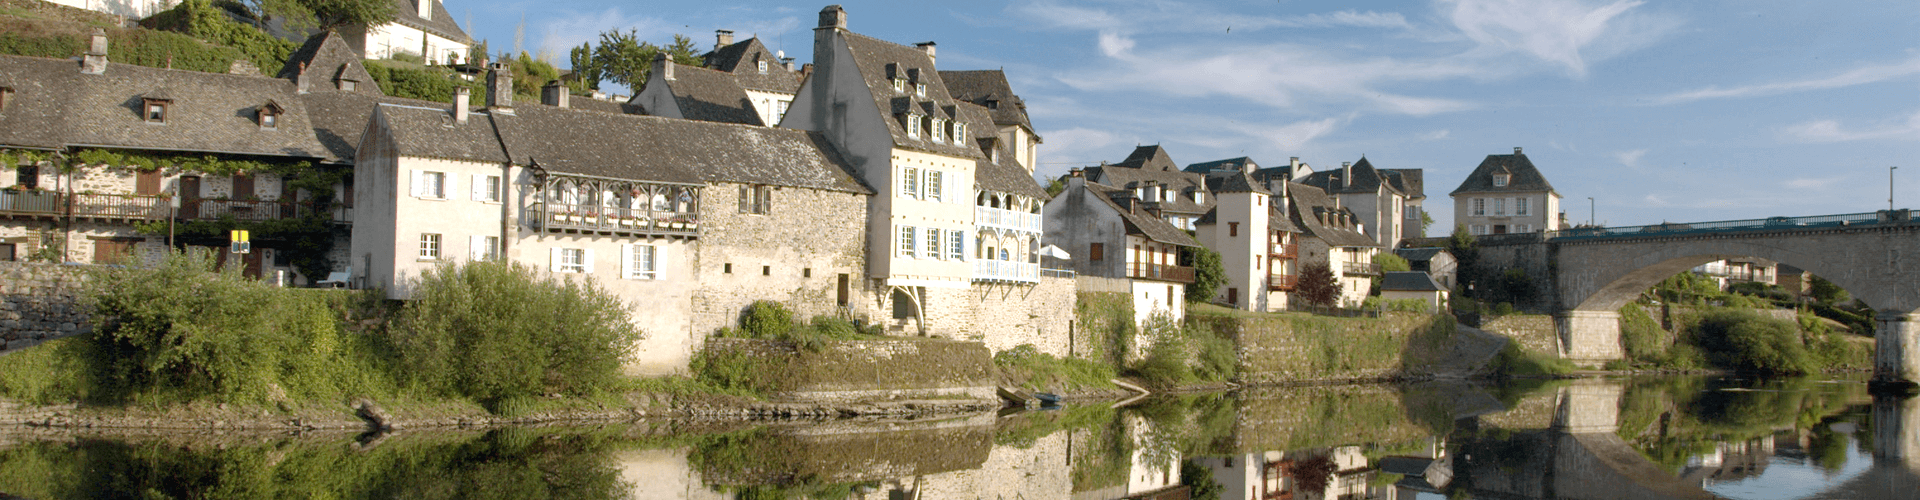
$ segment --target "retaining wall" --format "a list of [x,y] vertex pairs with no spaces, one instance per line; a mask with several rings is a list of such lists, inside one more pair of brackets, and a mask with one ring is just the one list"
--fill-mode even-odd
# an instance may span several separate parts
[[1413,344],[1432,322],[1432,316],[1408,313],[1389,313],[1379,318],[1338,318],[1300,314],[1293,314],[1264,318],[1249,318],[1218,316],[1196,316],[1191,318],[1219,332],[1227,333],[1235,342],[1239,359],[1240,382],[1252,384],[1389,378],[1405,374]]
[[68,336],[90,333],[92,329],[91,314],[77,303],[81,287],[79,269],[74,266],[12,262],[0,262],[0,353],[35,345],[45,341]]
[[960,397],[986,400],[995,399],[991,353],[983,343],[928,339],[831,342],[816,352],[798,348],[786,342],[745,339],[709,339],[706,348],[708,354],[743,353],[763,363],[764,370],[759,374],[777,380],[769,398],[776,400],[820,402],[854,402],[887,399],[907,399],[933,397]]

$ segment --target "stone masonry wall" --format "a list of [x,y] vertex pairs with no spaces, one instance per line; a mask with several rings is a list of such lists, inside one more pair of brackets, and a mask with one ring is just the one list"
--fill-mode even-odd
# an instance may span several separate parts
[[704,191],[703,232],[697,247],[695,261],[697,287],[692,294],[692,335],[698,339],[712,334],[717,328],[735,326],[741,313],[756,299],[782,302],[804,322],[816,315],[838,316],[844,313],[837,303],[840,276],[845,275],[848,283],[847,316],[878,321],[886,320],[866,307],[875,302],[865,272],[866,196],[849,193],[790,187],[774,189],[770,214],[739,214],[739,184],[721,183]]
[[1408,354],[1425,347],[1414,345],[1434,320],[1428,314],[1390,313],[1380,318],[1340,318],[1300,315],[1289,315],[1266,318],[1246,318],[1219,316],[1194,316],[1195,320],[1218,332],[1230,332],[1237,347],[1241,382],[1253,384],[1387,378],[1406,374],[1418,367],[1409,367]]
[[1036,285],[976,284],[967,289],[945,289],[929,288],[926,311],[928,323],[934,333],[948,335],[957,340],[981,341],[995,353],[1026,344],[1032,344],[1041,352],[1057,356],[1067,356],[1070,330],[1072,326],[1076,287],[1074,279],[1046,277]]
[[1516,342],[1521,348],[1534,353],[1560,358],[1560,343],[1556,325],[1553,316],[1516,314],[1498,317],[1485,321],[1481,326],[1481,330],[1506,336]]
[[0,352],[27,347],[46,341],[68,336],[90,333],[92,329],[90,314],[76,302],[81,289],[80,276],[75,268],[61,265],[0,262],[0,348]]
[[817,352],[799,349],[788,343],[763,340],[722,338],[708,340],[706,350],[709,355],[733,353],[745,354],[762,362],[764,369],[759,375],[779,382],[771,398],[784,400],[829,401],[852,401],[940,396],[962,396],[977,399],[994,399],[992,354],[981,343],[923,339],[832,342]]

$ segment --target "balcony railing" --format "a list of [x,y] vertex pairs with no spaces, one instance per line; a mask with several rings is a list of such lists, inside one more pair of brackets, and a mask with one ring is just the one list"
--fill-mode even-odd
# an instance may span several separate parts
[[527,219],[534,227],[551,231],[575,231],[602,232],[618,234],[665,234],[696,235],[699,227],[698,215],[694,213],[671,212],[586,205],[544,204],[536,203],[529,210]]
[[1146,264],[1137,263],[1130,265],[1130,278],[1145,279],[1191,283],[1195,282],[1195,271],[1192,267]]
[[1298,276],[1294,275],[1270,275],[1270,291],[1293,291],[1297,286]]
[[1343,268],[1344,274],[1351,275],[1378,275],[1382,274],[1381,267],[1379,264],[1356,262],[1345,262]]
[[66,210],[65,200],[59,193],[40,191],[24,191],[0,190],[0,212],[18,215],[45,215],[64,214]]
[[975,224],[981,226],[988,226],[1028,232],[1041,232],[1041,215],[988,207],[975,206]]
[[1275,243],[1270,245],[1271,247],[1270,252],[1273,258],[1297,258],[1298,254],[1298,244],[1283,244]]
[[229,216],[237,220],[248,221],[263,221],[293,218],[297,215],[294,203],[277,201],[225,200],[199,199],[201,200],[183,200],[180,212],[180,219],[219,219]]
[[1037,283],[1040,277],[1041,272],[1039,264],[1009,261],[987,260],[974,260],[973,281],[991,281]]
[[159,196],[119,194],[79,194],[69,195],[57,192],[0,190],[0,212],[15,215],[56,216],[72,215],[77,217],[145,220],[165,218],[168,211],[168,200]]

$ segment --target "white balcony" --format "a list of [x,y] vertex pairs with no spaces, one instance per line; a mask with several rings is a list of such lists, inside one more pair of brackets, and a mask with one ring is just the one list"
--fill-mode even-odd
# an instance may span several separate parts
[[974,260],[973,281],[990,281],[1035,283],[1039,282],[1041,272],[1039,264],[1009,261],[985,260]]
[[975,222],[976,226],[997,228],[1037,233],[1041,232],[1041,215],[981,206],[976,206]]

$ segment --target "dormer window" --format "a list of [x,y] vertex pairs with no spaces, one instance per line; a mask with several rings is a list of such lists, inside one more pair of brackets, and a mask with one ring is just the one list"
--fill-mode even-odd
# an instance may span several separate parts
[[895,93],[904,93],[906,88],[906,80],[903,78],[895,78],[891,80]]
[[959,122],[955,122],[954,125],[953,137],[952,142],[956,144],[962,144],[965,137],[967,137],[966,132],[966,127],[965,123]]
[[916,83],[914,86],[915,95],[919,97],[926,97],[926,84],[922,83]]
[[1510,174],[1495,174],[1493,177],[1493,183],[1494,187],[1505,187],[1509,184]]
[[4,110],[12,100],[14,91],[11,87],[0,86],[0,111],[4,111]]
[[278,117],[283,113],[283,109],[276,103],[270,101],[257,109],[258,122],[261,128],[266,129],[273,129],[277,127]]
[[143,117],[146,122],[153,123],[166,123],[167,119],[167,114],[171,101],[168,99],[147,98],[143,100]]
[[338,90],[350,92],[356,91],[357,86],[357,82],[353,80],[347,80],[343,79],[337,81],[337,86]]
[[758,71],[761,74],[766,74],[769,68],[769,64],[766,60],[757,61]]
[[994,99],[989,99],[984,101],[984,105],[987,109],[992,110],[997,109],[998,105],[998,100]]
[[919,137],[920,121],[920,115],[910,113],[906,115],[906,121],[905,126],[908,137],[917,139]]
[[938,118],[933,118],[931,122],[930,139],[937,143],[941,143],[945,142],[945,120]]
[[1205,204],[1205,191],[1195,190],[1192,195],[1192,198],[1195,204]]

